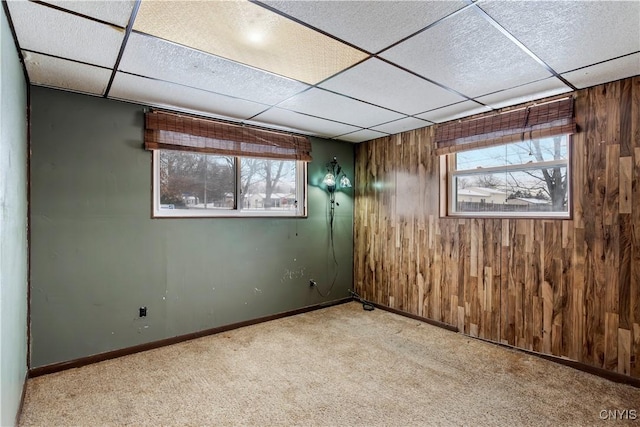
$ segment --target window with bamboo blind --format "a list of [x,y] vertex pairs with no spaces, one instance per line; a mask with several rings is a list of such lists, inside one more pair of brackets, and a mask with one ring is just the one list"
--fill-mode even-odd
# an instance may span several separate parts
[[270,216],[304,216],[306,212],[306,165],[311,159],[311,146],[308,137],[219,121],[160,111],[150,111],[145,116],[145,149],[153,151],[153,216],[158,217]]
[[494,113],[468,119],[446,123],[436,126],[436,153],[441,155],[441,163],[443,184],[441,188],[441,211],[443,215],[454,216],[505,217],[534,217],[567,218],[571,216],[571,194],[570,135],[577,130],[573,114],[573,98],[569,97],[499,113]]

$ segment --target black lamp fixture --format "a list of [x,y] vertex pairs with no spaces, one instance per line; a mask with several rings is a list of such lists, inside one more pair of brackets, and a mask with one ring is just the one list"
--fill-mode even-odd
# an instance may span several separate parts
[[342,170],[342,168],[337,161],[336,157],[326,165],[327,172],[322,182],[327,186],[327,191],[331,194],[335,193],[336,190],[340,188],[347,188],[352,186],[350,180]]
[[322,182],[325,186],[329,194],[329,206],[328,213],[331,254],[335,265],[335,271],[332,283],[327,292],[323,294],[314,283],[313,286],[322,297],[328,296],[335,285],[338,274],[338,261],[336,254],[334,240],[334,229],[335,207],[340,205],[335,200],[336,192],[341,189],[352,187],[351,183],[339,164],[335,156],[331,161],[326,164],[326,173]]
[[330,201],[329,211],[330,229],[332,246],[333,244],[333,228],[335,207],[340,205],[335,200],[336,191],[343,188],[348,188],[352,186],[350,180],[343,171],[341,166],[339,164],[335,156],[331,161],[326,164],[326,168],[327,172],[324,177],[323,182],[329,194],[329,203]]

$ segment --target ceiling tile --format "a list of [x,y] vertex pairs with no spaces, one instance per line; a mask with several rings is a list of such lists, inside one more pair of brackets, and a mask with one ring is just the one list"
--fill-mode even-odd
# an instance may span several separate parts
[[221,58],[165,41],[154,37],[132,33],[120,64],[120,70],[131,73],[177,83],[218,93],[272,105],[282,101],[309,87],[308,85],[249,67]]
[[466,102],[459,103],[421,114],[416,116],[417,117],[437,123],[440,123],[465,117],[484,112],[492,111],[489,107],[482,106],[472,101],[464,101]]
[[348,134],[340,136],[337,139],[350,142],[358,143],[367,141],[379,138],[388,136],[387,134],[371,130],[361,130],[353,133]]
[[515,105],[563,93],[570,92],[572,89],[566,85],[560,80],[554,77],[543,80],[481,97],[475,99],[476,100],[494,109]]
[[490,1],[479,4],[483,9],[552,68],[559,73],[571,70],[634,52],[640,51],[640,1],[634,1]]
[[111,75],[111,70],[88,65],[53,57],[23,51],[24,58],[30,81],[33,84],[98,95],[103,95]]
[[561,75],[575,86],[579,88],[583,88],[638,75],[640,75],[640,52],[620,58],[570,72]]
[[127,0],[45,0],[45,2],[62,8],[123,27],[126,27],[131,15],[135,1]]
[[315,88],[295,96],[278,105],[279,107],[319,117],[323,117],[332,120],[360,127],[369,127],[401,118],[403,115],[352,99],[323,90]]
[[552,75],[472,9],[463,12],[383,53],[381,56],[397,64],[470,97],[474,97],[527,83]]
[[113,67],[115,63],[124,35],[124,31],[108,25],[102,24],[42,5],[26,1],[12,1],[8,3],[20,47],[24,49],[107,67]]
[[174,108],[201,113],[208,116],[227,117],[237,119],[247,119],[265,109],[264,105],[219,95],[166,82],[131,75],[119,72],[115,78],[108,97],[112,98],[131,101],[147,105]]
[[360,128],[336,122],[277,108],[272,108],[253,118],[252,121],[256,121],[263,125],[269,126],[276,125],[285,126],[289,128],[299,130],[305,133],[312,133],[321,136],[330,138],[350,132],[356,131]]
[[427,127],[433,124],[432,123],[416,118],[412,117],[409,117],[381,125],[373,127],[370,129],[391,134],[395,134],[415,129]]
[[378,59],[372,58],[328,80],[320,85],[321,87],[368,102],[411,115],[445,105],[463,101],[463,97],[444,89],[425,80]]
[[272,123],[266,123],[258,121],[250,120],[243,120],[242,123],[245,124],[258,127],[267,129],[280,130],[291,133],[296,134],[314,136],[321,136],[311,131],[295,128],[290,127],[286,126],[276,125]]
[[[482,8],[576,87],[582,88],[640,74],[640,1],[478,1],[474,6],[470,0],[430,1],[267,1],[181,1],[141,0],[136,29],[131,35],[109,97],[160,107],[247,122],[284,130],[358,142],[571,91],[489,22]],[[135,0],[48,0],[6,2],[32,84],[98,95],[104,92],[120,48]],[[340,42],[337,38],[374,53],[437,21],[434,26],[372,58],[364,52]],[[294,20],[298,19],[335,37],[326,36]],[[292,16],[293,20],[269,10],[270,6]],[[465,96],[474,97],[477,102],[465,100]],[[313,88],[302,81],[320,85]]]
[[252,3],[244,1],[199,1],[191,2],[143,1],[134,25],[136,30],[261,69],[308,83],[314,84],[366,58],[365,53]]
[[379,51],[465,6],[464,1],[285,1],[267,1],[262,2],[287,14],[365,50],[374,53]]

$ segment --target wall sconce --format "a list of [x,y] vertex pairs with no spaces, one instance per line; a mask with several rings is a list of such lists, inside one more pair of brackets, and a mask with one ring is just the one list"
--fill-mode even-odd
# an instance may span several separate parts
[[330,228],[332,249],[333,247],[333,229],[335,206],[339,206],[339,203],[336,203],[335,196],[336,191],[342,188],[348,188],[352,186],[350,180],[342,170],[342,168],[337,161],[335,156],[333,160],[326,164],[327,172],[323,180],[323,182],[329,194],[329,200],[330,204],[329,211]]
[[352,187],[351,183],[339,164],[335,156],[331,161],[326,164],[326,173],[322,182],[325,186],[329,194],[329,232],[331,253],[335,267],[335,271],[332,283],[328,290],[325,294],[321,293],[317,286],[314,286],[319,294],[323,297],[328,296],[335,285],[338,275],[338,260],[336,256],[334,237],[334,229],[335,207],[340,205],[335,200],[336,192],[341,189]]
[[342,170],[342,168],[337,161],[335,156],[332,161],[326,164],[327,172],[323,180],[329,194],[330,207],[329,211],[330,217],[330,228],[332,243],[333,245],[333,228],[335,205],[340,206],[335,200],[335,192],[341,188],[348,188],[352,186],[350,180]]
[[[322,182],[326,185],[328,193],[333,194],[338,188],[347,188],[352,186],[350,181],[348,177],[342,171],[342,169],[338,162],[336,157],[334,157],[333,160],[326,165],[327,172]],[[339,180],[337,180],[339,176]]]

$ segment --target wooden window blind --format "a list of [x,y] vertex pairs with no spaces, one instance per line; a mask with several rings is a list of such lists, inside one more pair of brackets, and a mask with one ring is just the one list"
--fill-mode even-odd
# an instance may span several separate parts
[[571,134],[576,132],[576,126],[573,114],[573,96],[540,104],[534,104],[521,109],[508,111],[502,113],[485,115],[478,118],[456,121],[437,125],[436,132],[436,154],[442,155],[466,150],[514,142],[522,140],[537,139],[565,134]]
[[199,118],[161,111],[152,111],[145,114],[145,149],[150,150],[175,150],[234,156],[257,157],[311,161],[311,144],[307,137],[224,122],[211,119]]

